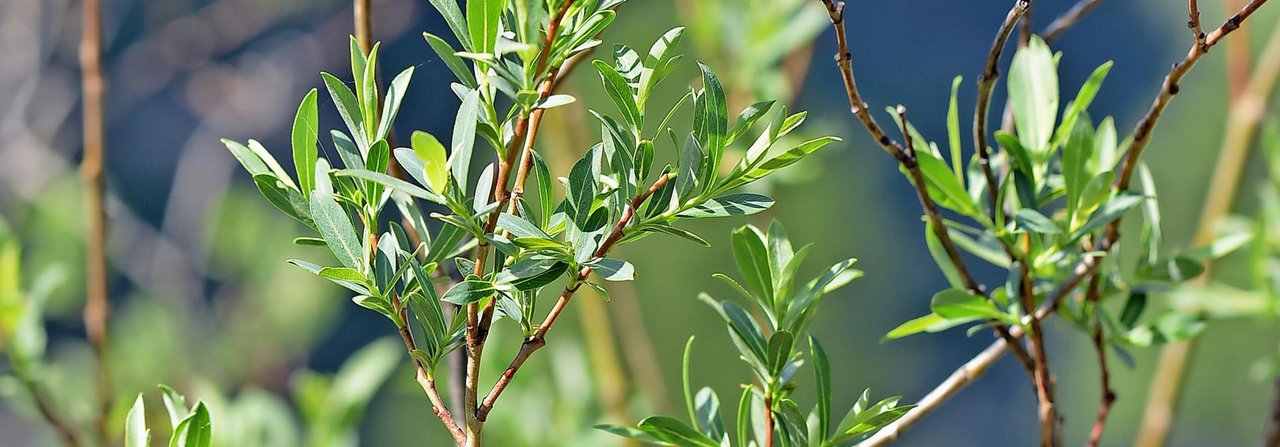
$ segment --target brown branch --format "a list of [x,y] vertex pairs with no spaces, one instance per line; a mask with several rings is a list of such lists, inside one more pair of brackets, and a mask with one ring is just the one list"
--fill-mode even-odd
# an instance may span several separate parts
[[1101,395],[1097,416],[1090,432],[1088,447],[1098,447],[1104,430],[1107,419],[1116,398],[1115,393],[1111,385],[1110,375],[1106,352],[1106,345],[1103,338],[1103,330],[1099,307],[1100,297],[1099,288],[1100,284],[1099,277],[1095,275],[1091,280],[1086,296],[1087,301],[1094,305],[1094,325],[1092,329],[1092,340],[1095,350],[1099,367]]
[[852,70],[852,58],[848,46],[843,13],[845,2],[830,0],[822,0],[828,11],[829,17],[835,29],[838,47],[836,61],[839,66],[852,112],[886,153],[890,154],[907,170],[910,175],[923,209],[931,223],[933,230],[956,269],[966,289],[978,294],[983,293],[981,286],[974,279],[947,231],[940,213],[928,192],[924,177],[911,150],[909,133],[904,123],[902,128],[908,142],[908,147],[904,148],[890,138],[871,115],[868,106],[859,93]]
[[[423,389],[431,402],[433,413],[438,417],[448,430],[458,445],[463,445],[466,441],[466,435],[453,418],[448,406],[441,397],[436,386],[434,377],[424,363],[413,354],[418,349],[408,325],[399,325],[398,331],[415,368],[415,379]],[[392,299],[393,308],[400,315],[401,321],[408,322],[407,306],[404,306],[398,296],[393,294]]]
[[59,413],[51,397],[44,392],[36,381],[26,376],[26,372],[18,374],[20,381],[30,394],[33,402],[41,416],[63,440],[67,447],[80,447],[85,445],[81,431],[70,421],[65,418],[63,414]]
[[[1119,191],[1127,190],[1132,174],[1143,151],[1150,142],[1152,133],[1157,123],[1174,96],[1179,92],[1179,85],[1182,79],[1207,51],[1232,32],[1238,29],[1245,20],[1268,0],[1252,0],[1205,38],[1203,44],[1198,43],[1192,46],[1183,60],[1175,64],[1165,78],[1159,93],[1148,110],[1138,123],[1133,133],[1131,146],[1121,166],[1120,174],[1115,181],[1115,189]],[[1118,226],[1118,220],[1111,225]]]
[[1204,46],[1206,43],[1206,35],[1203,30],[1201,22],[1201,16],[1198,5],[1198,0],[1188,0],[1188,7],[1189,19],[1187,23],[1188,27],[1192,31],[1193,40],[1197,45]]
[[[531,336],[527,337],[517,354],[486,397],[477,412],[477,417],[481,422],[486,419],[495,402],[510,383],[514,376],[532,354],[545,345],[546,334],[566,307],[583,282],[587,280],[592,271],[592,267],[583,267],[573,281],[566,287],[548,315],[544,319]],[[652,186],[634,198],[608,236],[593,255],[597,257],[604,257],[624,235],[624,231],[641,205],[650,197],[674,178],[674,174],[665,174],[656,180]]]
[[1066,31],[1072,27],[1101,3],[1102,0],[1080,0],[1070,9],[1058,17],[1047,27],[1041,33],[1042,38],[1048,43],[1052,43],[1062,36]]
[[[1034,380],[1038,403],[1038,413],[1041,424],[1041,447],[1049,447],[1061,445],[1061,422],[1058,416],[1043,334],[1042,316],[1033,311],[1029,316],[1030,337],[1028,337],[1028,344],[1036,361],[1034,369]],[[1021,267],[1020,278],[1021,290],[1019,294],[1024,309],[1034,309],[1034,289],[1030,271],[1030,265],[1024,258],[1018,258]]]
[[[1243,93],[1251,77],[1251,63],[1252,53],[1249,39],[1235,39],[1226,45],[1227,84],[1233,98],[1239,97]],[[1227,10],[1237,10],[1243,7],[1245,0],[1228,0],[1225,6]],[[1248,24],[1242,24],[1243,32],[1247,34]]]
[[81,69],[83,104],[83,159],[81,170],[85,190],[87,282],[87,295],[83,316],[88,341],[92,349],[97,367],[96,386],[97,408],[94,425],[100,439],[106,439],[106,420],[112,406],[111,380],[107,339],[110,308],[109,297],[109,283],[106,253],[107,226],[104,202],[105,177],[104,172],[104,97],[105,83],[102,73],[102,14],[99,0],[84,0],[82,14],[82,37],[79,50]]
[[[464,402],[464,409],[469,445],[478,445],[483,419],[478,416],[479,373],[483,350],[494,313],[494,304],[491,300],[481,314],[479,303],[472,303],[467,306],[467,333],[466,338],[468,358]],[[489,215],[484,230],[486,234],[493,234],[501,211],[509,203],[513,204],[519,200],[512,201],[506,186],[510,178],[512,164],[517,149],[523,147],[524,153],[517,182],[520,192],[528,171],[523,158],[530,157],[543,109],[535,108],[530,111],[523,111],[516,124],[516,135],[508,145],[505,157],[501,160],[493,191],[493,200],[499,204]],[[560,24],[574,0],[566,0],[550,18],[542,45],[542,50],[537,59],[535,73],[542,73],[546,68],[550,55],[554,38],[558,35]],[[476,262],[474,274],[483,275],[490,244],[482,239],[477,246]],[[543,100],[549,96],[556,79],[556,69],[552,68],[545,76],[539,99]]]
[[766,395],[763,401],[764,422],[765,432],[764,447],[773,447],[774,436],[773,435],[774,427],[772,407],[772,396]]
[[1015,4],[1010,10],[998,31],[988,55],[985,67],[978,79],[978,93],[974,116],[973,133],[974,145],[987,185],[992,216],[998,212],[997,198],[999,191],[997,179],[990,166],[990,157],[987,145],[987,123],[992,92],[999,75],[998,65],[1006,43],[1019,20],[1026,14],[1030,5],[1029,0],[1015,0]]
[[[1240,175],[1265,114],[1266,104],[1280,78],[1280,26],[1275,28],[1242,94],[1234,95],[1227,119],[1226,129],[1221,148],[1202,207],[1201,214],[1193,245],[1202,246],[1212,242],[1217,232],[1217,224],[1229,211],[1237,192]],[[1138,440],[1134,445],[1151,447],[1163,445],[1169,431],[1172,415],[1178,400],[1178,394],[1194,342],[1189,340],[1166,345],[1162,350],[1148,396]],[[1207,271],[1196,280],[1198,282],[1209,276]],[[1234,44],[1246,39],[1237,39]]]

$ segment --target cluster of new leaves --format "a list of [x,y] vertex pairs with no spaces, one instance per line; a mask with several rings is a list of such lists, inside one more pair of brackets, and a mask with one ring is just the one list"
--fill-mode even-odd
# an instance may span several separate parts
[[[1169,255],[1160,252],[1160,222],[1154,187],[1144,165],[1137,168],[1143,193],[1122,191],[1115,188],[1118,164],[1129,143],[1118,140],[1113,119],[1107,118],[1095,125],[1087,111],[1111,67],[1110,61],[1097,68],[1081,87],[1075,98],[1060,109],[1056,54],[1039,38],[1035,38],[1014,56],[1007,83],[1016,132],[996,131],[995,140],[1003,151],[992,151],[991,171],[1006,172],[995,191],[988,190],[977,155],[964,167],[956,95],[961,82],[959,77],[953,82],[951,105],[947,119],[950,165],[936,143],[930,142],[909,125],[904,131],[915,143],[915,153],[929,193],[938,205],[970,220],[972,224],[946,220],[947,232],[955,244],[969,253],[1009,272],[1008,281],[984,297],[964,288],[960,275],[931,227],[925,231],[929,249],[953,287],[933,296],[931,314],[905,323],[888,334],[886,338],[897,338],[921,332],[935,332],[978,321],[971,331],[993,324],[1023,326],[1030,311],[1023,303],[1040,304],[1055,292],[1055,285],[1068,279],[1085,258],[1107,256],[1097,248],[1109,225],[1134,208],[1142,208],[1144,249],[1136,268],[1126,275],[1114,256],[1101,259],[1101,296],[1129,297],[1122,316],[1114,316],[1101,306],[1068,302],[1060,308],[1067,319],[1087,327],[1095,311],[1101,314],[1113,342],[1146,345],[1154,338],[1141,335],[1159,331],[1158,342],[1188,337],[1199,323],[1193,315],[1167,314],[1146,325],[1137,325],[1147,293],[1162,290],[1200,274],[1203,262],[1224,253],[1220,250]],[[1023,297],[1022,276],[1031,278],[1033,297]]]
[[[690,422],[664,416],[647,417],[634,428],[606,425],[599,427],[615,434],[653,444],[698,447],[773,445],[802,447],[815,446],[848,446],[901,417],[913,406],[897,406],[899,397],[891,397],[872,404],[867,390],[833,430],[831,373],[826,355],[818,341],[808,333],[808,325],[823,296],[860,276],[862,272],[852,269],[854,258],[830,266],[820,277],[803,284],[795,283],[795,273],[808,252],[809,244],[794,251],[781,225],[775,222],[766,234],[753,226],[745,226],[732,233],[734,257],[743,278],[741,282],[723,274],[715,275],[743,297],[762,318],[758,320],[745,308],[731,300],[718,301],[704,293],[699,297],[724,318],[731,340],[755,377],[754,383],[744,385],[737,412],[736,429],[730,433],[721,419],[720,399],[714,390],[704,386],[696,394],[690,393],[689,372],[693,339],[686,346],[684,361],[684,394]],[[813,366],[817,402],[806,416],[791,397],[804,362],[800,340],[807,340]]]
[[[161,385],[163,401],[173,432],[167,445],[174,447],[210,447],[213,442],[213,425],[209,409],[203,401],[197,401],[194,406],[188,407],[184,396],[169,387]],[[147,427],[145,416],[146,412],[143,397],[140,393],[126,416],[125,427],[125,447],[150,447],[151,431]]]
[[[431,379],[445,355],[465,344],[466,312],[447,318],[441,303],[482,306],[519,323],[527,336],[540,329],[533,320],[540,290],[564,278],[564,290],[570,294],[584,284],[604,293],[591,274],[607,281],[632,280],[635,267],[624,261],[605,257],[612,246],[656,233],[670,234],[706,244],[700,236],[674,226],[679,219],[748,215],[767,209],[774,202],[766,196],[732,192],[796,162],[837,139],[826,136],[783,148],[779,141],[804,121],[805,113],[788,114],[784,107],[767,119],[773,102],[753,104],[730,121],[724,90],[714,72],[701,65],[701,88],[692,88],[655,126],[647,113],[650,95],[683,58],[675,52],[684,29],[667,31],[643,56],[622,44],[613,48],[614,62],[593,62],[620,118],[592,111],[600,125],[601,142],[591,147],[563,177],[554,176],[530,142],[541,110],[574,101],[568,95],[552,95],[558,67],[600,43],[593,37],[612,21],[617,1],[467,1],[465,16],[453,1],[433,1],[465,51],[455,51],[444,39],[427,34],[427,41],[459,80],[451,86],[461,100],[448,150],[433,134],[413,132],[409,147],[391,148],[388,134],[412,75],[409,68],[392,80],[380,110],[375,73],[377,46],[366,57],[352,40],[351,55],[355,90],[329,74],[322,76],[347,130],[329,132],[338,160],[320,157],[316,90],[304,97],[293,126],[294,180],[260,143],[224,141],[271,203],[315,232],[296,240],[297,244],[327,246],[339,263],[328,267],[298,259],[290,262],[356,293],[355,303],[382,314],[415,340],[411,353]],[[676,111],[691,100],[694,111],[690,131],[669,128]],[[495,152],[494,161],[472,173],[481,140]],[[746,156],[727,167],[725,150],[743,140]],[[412,181],[396,177],[389,168],[393,158]],[[671,142],[671,156],[660,155],[655,140]],[[402,220],[392,221],[382,214],[393,203]],[[507,194],[508,178],[517,165],[521,172]],[[655,159],[677,160],[656,170]],[[504,114],[497,111],[508,99],[511,105]],[[761,120],[771,123],[758,132],[754,129]],[[527,171],[532,194],[524,194]],[[474,247],[476,256],[462,256]]]

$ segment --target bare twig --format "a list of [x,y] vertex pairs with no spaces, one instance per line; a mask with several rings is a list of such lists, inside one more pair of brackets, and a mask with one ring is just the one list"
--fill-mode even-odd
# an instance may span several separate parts
[[[862,98],[858,90],[852,69],[852,57],[849,51],[843,12],[845,3],[832,0],[823,0],[836,33],[838,49],[836,60],[841,72],[851,111],[886,153],[894,157],[909,174],[918,198],[934,232],[955,268],[966,289],[975,294],[985,295],[985,292],[973,277],[950,236],[940,212],[928,192],[926,182],[917,162],[909,141],[909,133],[904,123],[902,130],[909,143],[906,149],[890,138],[870,114],[869,107]],[[1029,358],[1020,345],[1013,344],[1013,349],[1018,352],[1021,359]],[[905,108],[900,108],[902,114],[905,115]]]
[[993,217],[999,211],[997,200],[999,185],[990,165],[990,156],[987,145],[987,121],[989,114],[991,95],[999,75],[998,65],[1006,43],[1012,33],[1014,27],[1025,14],[1030,6],[1030,0],[1015,0],[1015,4],[1010,10],[998,31],[988,55],[985,67],[978,79],[978,93],[974,116],[973,129],[974,146],[986,181],[990,199],[989,203]]
[[[916,407],[912,409],[896,421],[886,426],[871,437],[859,443],[856,447],[881,447],[897,439],[904,432],[939,407],[962,389],[978,379],[1012,346],[1025,334],[1020,328],[1016,327],[1009,330],[1013,341],[998,340],[957,369],[916,403]],[[1078,264],[1072,276],[1057,289],[1035,313],[1042,318],[1052,313],[1061,301],[1071,294],[1080,283],[1097,269],[1101,262],[1096,257],[1087,257]],[[1023,319],[1028,321],[1030,316]]]
[[[1201,215],[1193,245],[1202,246],[1212,242],[1217,232],[1217,224],[1230,210],[1237,193],[1239,179],[1259,127],[1265,115],[1266,103],[1280,78],[1280,27],[1276,27],[1261,55],[1255,70],[1241,93],[1234,96],[1228,113],[1226,129],[1221,148],[1202,207]],[[1169,344],[1162,348],[1148,397],[1138,440],[1134,445],[1150,447],[1163,445],[1169,430],[1186,366],[1195,341],[1188,340]],[[1207,272],[1198,278],[1197,283],[1208,277]]]
[[[424,390],[432,404],[432,411],[444,424],[458,445],[463,445],[466,441],[466,435],[456,422],[437,389],[434,377],[422,360],[413,355],[417,348],[411,332],[408,326],[402,325],[398,327],[398,331],[415,368],[415,379]],[[401,317],[401,321],[408,321],[408,315],[407,308],[396,295],[392,295],[392,304],[394,309]]]
[[1104,341],[1102,323],[1097,308],[1100,296],[1099,294],[1100,278],[1096,275],[1092,277],[1086,296],[1086,299],[1095,306],[1093,327],[1091,336],[1097,357],[1099,367],[1101,396],[1096,418],[1091,430],[1087,447],[1098,447],[1104,430],[1107,419],[1116,398],[1114,391],[1111,386],[1110,373],[1106,353],[1106,345]]
[[1201,22],[1201,15],[1198,6],[1198,0],[1188,0],[1188,7],[1189,19],[1187,24],[1193,35],[1193,41],[1202,46],[1206,44],[1206,37]]
[[41,416],[58,434],[63,440],[67,447],[80,447],[85,445],[82,432],[61,413],[57,409],[52,399],[40,386],[36,381],[19,373],[19,380],[31,396],[32,400]]
[[1047,42],[1052,43],[1062,36],[1065,32],[1076,24],[1076,23],[1100,4],[1102,0],[1079,0],[1074,6],[1051,22],[1041,33],[1042,38]]
[[[1061,426],[1056,406],[1052,380],[1043,337],[1042,316],[1033,312],[1030,316],[1028,344],[1036,361],[1034,369],[1034,379],[1038,402],[1038,413],[1041,424],[1041,447],[1053,447],[1061,444]],[[1035,293],[1030,270],[1030,265],[1023,257],[1016,260],[1020,265],[1020,277],[1021,291],[1018,296],[1022,299],[1024,309],[1034,308]]]
[[[545,345],[547,334],[583,282],[587,280],[592,271],[591,267],[583,267],[573,281],[565,289],[549,313],[531,336],[524,341],[518,353],[484,400],[477,412],[477,418],[484,422],[496,401],[509,384],[514,376],[531,355]],[[625,236],[624,231],[641,205],[650,197],[669,182],[675,176],[671,174],[664,174],[649,188],[634,198],[610,233],[594,254],[595,258],[604,256]]]
[[88,341],[93,351],[97,367],[96,394],[98,406],[93,424],[100,439],[106,439],[106,419],[112,405],[111,377],[107,342],[108,322],[110,311],[108,273],[106,254],[107,223],[104,202],[105,177],[104,172],[104,97],[105,83],[102,73],[102,14],[99,0],[84,0],[82,14],[82,38],[79,50],[81,69],[83,105],[83,136],[84,152],[81,170],[85,191],[87,281],[87,295],[83,316]]

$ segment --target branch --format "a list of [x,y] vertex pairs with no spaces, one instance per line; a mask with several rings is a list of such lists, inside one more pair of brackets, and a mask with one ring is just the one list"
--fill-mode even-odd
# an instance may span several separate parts
[[1015,0],[1015,4],[1010,10],[998,31],[988,56],[984,70],[978,79],[978,96],[975,108],[973,130],[974,146],[979,158],[979,162],[986,180],[989,194],[991,211],[992,215],[998,212],[997,196],[999,189],[997,180],[991,168],[987,142],[987,124],[992,92],[999,75],[998,65],[1005,45],[1018,21],[1025,15],[1030,5],[1030,0]]
[[[400,325],[398,331],[406,347],[415,368],[415,379],[424,390],[432,404],[432,411],[438,417],[448,430],[458,445],[463,445],[467,439],[466,435],[453,418],[446,404],[441,397],[436,386],[434,377],[424,363],[413,354],[418,349],[408,326]],[[392,295],[392,304],[395,310],[401,317],[401,321],[408,321],[407,309],[402,303],[398,296]]]
[[63,440],[68,447],[80,447],[85,445],[81,432],[56,409],[54,404],[49,396],[41,390],[40,385],[22,372],[19,376],[20,381],[30,394],[38,412],[53,428]]
[[[1261,55],[1254,71],[1242,93],[1234,95],[1227,119],[1225,135],[1203,204],[1200,218],[1193,246],[1203,246],[1213,241],[1219,220],[1228,213],[1236,195],[1241,173],[1265,114],[1265,106],[1280,77],[1280,27],[1276,27]],[[1161,446],[1168,432],[1172,413],[1177,401],[1183,375],[1193,342],[1185,341],[1166,345],[1162,350],[1146,405],[1137,446]],[[1208,277],[1207,273],[1198,278]]]
[[1201,46],[1206,45],[1206,35],[1203,30],[1201,23],[1201,15],[1198,6],[1198,0],[1188,0],[1188,6],[1189,20],[1187,24],[1192,33],[1194,42]]
[[[591,267],[583,267],[573,281],[566,287],[550,312],[532,335],[526,338],[519,351],[487,396],[477,411],[477,418],[483,422],[487,417],[497,399],[510,383],[513,377],[532,354],[544,346],[547,333],[580,287],[582,282],[587,280],[592,271]],[[671,174],[664,174],[649,188],[634,198],[608,236],[596,251],[595,257],[604,257],[624,235],[625,228],[631,221],[639,207],[651,196],[675,177]]]
[[[897,439],[904,432],[939,407],[958,392],[982,376],[1024,333],[1020,327],[1014,327],[1009,331],[1014,343],[1003,339],[998,340],[956,370],[932,390],[901,418],[885,427],[869,438],[859,443],[855,447],[881,447]],[[1053,295],[1037,309],[1036,315],[1043,318],[1055,311],[1061,301],[1066,297],[1087,277],[1093,274],[1102,263],[1097,257],[1087,257],[1076,266],[1072,276],[1057,289]],[[1029,321],[1029,316],[1023,320]]]
[[85,189],[87,281],[87,295],[83,316],[88,341],[92,349],[97,368],[96,393],[98,406],[95,413],[94,424],[100,439],[106,439],[106,420],[112,406],[111,380],[107,340],[109,312],[110,314],[108,272],[106,254],[107,225],[104,203],[104,83],[102,72],[102,41],[101,6],[99,0],[85,0],[83,4],[82,38],[79,50],[81,69],[83,105],[83,159],[81,171]]
[[1082,18],[1089,13],[1100,4],[1102,0],[1081,0],[1067,11],[1055,19],[1041,34],[1042,38],[1048,43],[1054,42],[1063,34],[1077,23]]
[[1103,332],[1101,318],[1097,309],[1100,300],[1099,287],[1099,277],[1095,275],[1091,280],[1087,294],[1085,298],[1095,306],[1094,313],[1094,326],[1092,330],[1092,340],[1095,350],[1099,367],[1101,395],[1099,407],[1095,421],[1090,433],[1088,447],[1098,447],[1109,414],[1116,397],[1111,385],[1109,368],[1106,353],[1106,345],[1103,339]]
[[[1203,44],[1197,43],[1191,47],[1184,59],[1174,65],[1163,81],[1160,92],[1134,130],[1130,149],[1125,158],[1115,184],[1115,189],[1119,191],[1127,190],[1132,174],[1143,151],[1150,142],[1152,133],[1163,112],[1180,89],[1179,84],[1183,78],[1207,51],[1229,34],[1239,28],[1243,22],[1268,0],[1252,0],[1205,38]],[[1112,223],[1113,228],[1118,226],[1118,220]]]

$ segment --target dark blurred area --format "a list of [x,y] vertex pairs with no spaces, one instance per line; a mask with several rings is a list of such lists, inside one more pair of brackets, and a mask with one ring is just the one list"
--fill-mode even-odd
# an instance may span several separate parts
[[[274,406],[306,407],[307,377],[335,373],[355,351],[394,332],[381,317],[351,304],[343,291],[283,262],[324,253],[290,243],[302,227],[270,208],[218,140],[257,138],[282,161],[288,160],[289,126],[300,98],[320,83],[319,72],[348,73],[348,39],[353,23],[351,3],[335,0],[104,0],[108,202],[113,316],[111,338],[117,393],[123,400],[165,382],[207,400],[267,395]],[[723,72],[737,109],[768,93],[810,114],[801,136],[833,134],[846,139],[767,187],[778,203],[770,215],[786,224],[793,242],[815,244],[802,278],[837,260],[855,256],[867,276],[829,296],[813,326],[831,356],[837,402],[853,402],[866,386],[878,396],[900,394],[911,403],[991,341],[986,332],[967,338],[961,329],[881,343],[881,336],[902,322],[928,312],[929,296],[947,285],[925,248],[919,204],[895,165],[851,119],[832,56],[836,48],[818,2],[813,2],[822,33],[774,68],[751,63],[750,32],[733,32],[735,0],[631,0],[602,39],[642,46],[672,27],[686,25],[696,32],[682,46],[689,56],[656,103],[672,104],[696,78],[695,58]],[[767,218],[691,224],[713,248],[656,238],[624,248],[640,274],[636,282],[613,292],[613,303],[577,301],[552,341],[493,417],[494,439],[503,446],[622,445],[589,427],[600,422],[632,422],[652,411],[680,414],[680,354],[688,336],[698,336],[692,380],[727,392],[748,378],[713,310],[694,299],[699,291],[728,298],[730,291],[711,274],[734,271],[727,234],[744,223],[767,224]],[[77,2],[69,0],[4,0],[0,9],[0,211],[22,240],[24,272],[57,268],[66,275],[49,302],[50,357],[69,409],[88,412],[73,396],[88,392],[89,354],[79,319],[84,282],[81,186],[75,172],[81,156]],[[850,44],[861,89],[874,110],[906,104],[922,134],[942,140],[951,78],[962,74],[961,109],[973,108],[974,81],[1009,2],[1005,0],[850,1]],[[1162,76],[1190,43],[1183,3],[1107,0],[1053,46],[1064,53],[1060,65],[1063,94],[1072,94],[1099,63],[1116,63],[1091,111],[1096,118],[1113,115],[1122,132],[1130,130],[1155,93]],[[1251,321],[1212,322],[1195,354],[1171,446],[1255,445],[1271,386],[1254,372],[1256,360],[1275,353],[1275,325]],[[1190,240],[1222,132],[1226,102],[1223,56],[1215,51],[1188,77],[1146,156],[1162,198],[1167,244],[1184,248]],[[447,35],[442,18],[423,0],[375,0],[373,22],[384,74],[417,67],[394,134],[402,142],[416,129],[447,136],[457,103],[447,84],[452,78],[420,36],[423,31]],[[1030,445],[1038,432],[1033,391],[1015,362],[1005,360],[904,436],[897,446]],[[362,445],[434,445],[447,439],[404,363],[399,363],[357,422]],[[1070,443],[1084,442],[1098,394],[1092,347],[1077,331],[1059,330],[1049,336]],[[580,102],[548,113],[549,135],[540,149],[563,167],[590,145],[575,134],[589,107],[609,107],[596,75],[581,69],[565,87]],[[1134,436],[1157,349],[1134,351],[1134,366],[1112,368],[1120,396],[1103,445],[1126,445]],[[0,446],[53,445],[54,437],[27,412],[0,404]],[[1039,30],[1075,1],[1037,1],[1034,22]],[[1276,25],[1276,8],[1266,8],[1250,21],[1250,36],[1258,42]],[[516,344],[499,331],[486,373],[495,374]],[[321,94],[321,124],[333,128],[340,122],[327,97]],[[1252,167],[1243,183],[1242,209],[1252,207],[1251,182],[1262,170]],[[991,267],[977,271],[985,283],[1004,281],[1003,272]],[[1207,24],[1223,16],[1219,1],[1203,6]],[[282,411],[303,433],[307,412]],[[994,104],[1005,102],[1001,84]],[[1218,270],[1232,275],[1230,261]]]

